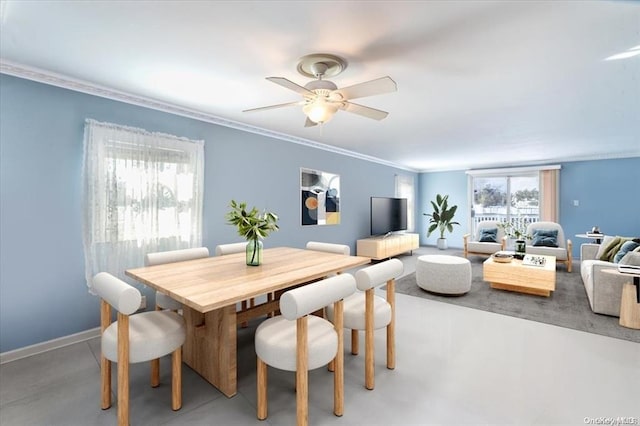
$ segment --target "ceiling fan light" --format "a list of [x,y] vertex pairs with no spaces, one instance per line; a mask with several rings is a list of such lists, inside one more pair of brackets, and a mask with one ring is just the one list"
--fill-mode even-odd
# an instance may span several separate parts
[[315,123],[319,124],[328,122],[333,116],[336,112],[338,108],[337,106],[327,102],[323,97],[318,97],[312,102],[308,104],[303,107],[303,111],[308,118]]

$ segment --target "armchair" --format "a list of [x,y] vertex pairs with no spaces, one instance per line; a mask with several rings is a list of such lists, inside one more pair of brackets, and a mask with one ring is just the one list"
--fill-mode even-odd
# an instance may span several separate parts
[[[495,221],[482,221],[477,224],[475,234],[472,239],[470,233],[463,235],[464,253],[464,258],[468,257],[469,254],[486,255],[491,255],[500,250],[505,250],[506,243],[505,238],[504,229],[497,225],[501,222]],[[490,242],[480,241],[482,235],[484,230],[496,229],[496,242]]]
[[568,272],[572,272],[572,263],[573,259],[572,254],[572,242],[568,239],[565,240],[565,236],[562,228],[560,224],[554,222],[542,221],[529,224],[526,230],[526,234],[535,237],[536,235],[536,231],[548,230],[557,232],[556,243],[557,247],[536,245],[536,239],[532,239],[532,245],[526,245],[526,254],[555,256],[557,263],[565,263]]

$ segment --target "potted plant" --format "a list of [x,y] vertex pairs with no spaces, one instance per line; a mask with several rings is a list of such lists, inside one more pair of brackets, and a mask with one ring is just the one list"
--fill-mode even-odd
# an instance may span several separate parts
[[528,235],[525,230],[523,230],[518,226],[511,222],[502,222],[497,225],[504,230],[504,234],[511,239],[515,239],[515,253],[514,257],[518,259],[522,259],[526,252],[526,240],[531,240],[532,236]]
[[272,212],[260,211],[254,207],[248,211],[245,202],[238,203],[234,200],[231,200],[230,205],[231,209],[226,215],[227,223],[236,226],[239,234],[247,239],[246,258],[246,264],[252,266],[259,266],[262,262],[262,250],[263,244],[261,240],[267,237],[270,232],[279,230],[277,223],[278,216]]
[[440,237],[437,242],[437,245],[439,249],[443,250],[447,248],[447,242],[444,236],[445,231],[453,232],[453,225],[459,225],[459,223],[453,220],[458,205],[448,206],[448,195],[443,195],[437,194],[435,202],[431,200],[431,204],[433,208],[433,214],[423,213],[423,215],[430,217],[429,221],[430,225],[428,229],[428,237],[437,229],[439,229]]

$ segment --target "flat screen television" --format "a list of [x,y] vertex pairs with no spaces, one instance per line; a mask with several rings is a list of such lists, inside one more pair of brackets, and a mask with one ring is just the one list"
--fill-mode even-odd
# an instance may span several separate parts
[[407,229],[407,198],[371,197],[370,207],[371,217],[371,235],[385,235],[392,232],[399,231]]

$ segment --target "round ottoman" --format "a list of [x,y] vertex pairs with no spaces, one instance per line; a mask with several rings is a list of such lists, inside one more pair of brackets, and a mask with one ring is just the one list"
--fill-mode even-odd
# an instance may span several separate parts
[[462,295],[468,292],[471,287],[471,266],[469,260],[461,257],[445,255],[424,255],[417,258],[416,267],[416,277],[417,285],[421,288],[428,291],[439,294],[454,295]]

